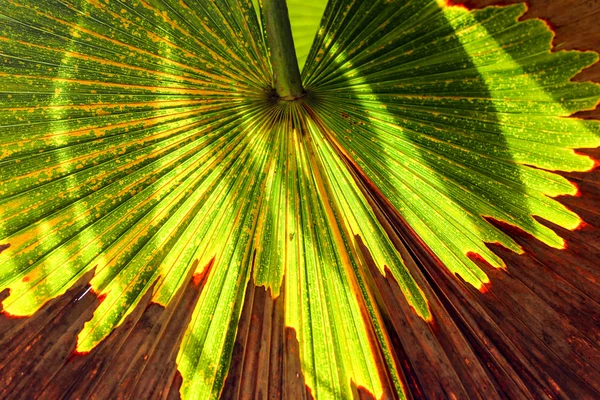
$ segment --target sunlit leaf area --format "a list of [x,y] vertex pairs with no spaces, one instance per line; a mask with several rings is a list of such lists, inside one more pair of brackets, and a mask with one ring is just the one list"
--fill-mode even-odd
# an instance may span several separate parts
[[263,3],[253,0],[0,0],[0,398],[5,399],[172,399],[382,399],[599,399],[600,395],[600,182],[597,169],[600,123],[572,114],[594,109],[600,100],[600,85],[573,77],[599,60],[596,51],[552,48],[555,34],[547,22],[524,17],[526,4],[470,8],[441,0],[287,0],[287,6],[304,93],[292,101],[279,98]]

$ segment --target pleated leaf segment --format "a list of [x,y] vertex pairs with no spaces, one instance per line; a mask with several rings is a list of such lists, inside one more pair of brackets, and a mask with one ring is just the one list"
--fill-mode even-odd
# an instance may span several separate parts
[[423,245],[451,271],[479,289],[489,280],[470,256],[475,253],[496,268],[505,265],[485,244],[497,242],[518,253],[522,249],[489,221],[489,217],[516,226],[552,247],[563,248],[563,240],[534,217],[574,230],[582,220],[552,197],[577,194],[577,187],[551,171],[587,171],[594,162],[573,150],[600,146],[600,128],[597,122],[568,118],[575,111],[594,108],[600,98],[600,87],[590,83],[571,83],[570,78],[598,59],[594,52],[551,52],[552,33],[541,20],[518,21],[526,6],[495,7],[472,11],[433,0],[305,2],[290,0],[288,4],[306,96],[290,102],[277,99],[262,15],[252,0],[132,0],[0,0],[0,290],[11,290],[3,305],[5,314],[29,316],[93,269],[92,291],[104,299],[78,336],[77,351],[88,352],[120,325],[150,289],[155,303],[167,305],[191,273],[209,273],[177,357],[184,399],[218,398],[226,376],[248,281],[266,287],[274,297],[284,295],[285,325],[296,330],[304,379],[317,399],[350,398],[359,386],[380,398],[387,379],[403,399],[405,389],[390,354],[390,344],[364,274],[366,260],[358,241],[363,242],[381,273],[391,272],[415,313],[429,320],[428,303],[376,216],[366,191],[374,189],[411,228]]

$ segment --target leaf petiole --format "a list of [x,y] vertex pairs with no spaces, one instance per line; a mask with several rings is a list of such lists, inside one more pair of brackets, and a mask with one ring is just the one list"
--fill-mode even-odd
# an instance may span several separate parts
[[286,0],[263,0],[263,12],[267,34],[267,40],[270,50],[271,63],[273,68],[275,88],[279,99],[290,101],[302,97],[304,93],[293,39]]

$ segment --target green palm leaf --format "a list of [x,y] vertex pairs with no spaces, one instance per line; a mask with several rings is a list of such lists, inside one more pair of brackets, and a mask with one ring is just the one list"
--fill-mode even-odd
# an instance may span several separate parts
[[500,269],[506,263],[485,244],[497,243],[519,254],[523,248],[490,220],[516,226],[551,247],[564,248],[564,240],[535,217],[573,231],[583,221],[554,198],[577,193],[577,187],[555,171],[588,171],[595,163],[573,149],[600,147],[600,125],[595,121],[566,118],[574,112],[594,108],[600,99],[600,86],[569,80],[599,58],[592,52],[551,52],[552,33],[542,21],[517,22],[526,9],[521,5],[470,11],[438,1],[374,1],[289,2],[290,17],[306,95],[294,101],[280,101],[273,91],[273,74],[256,3],[250,0],[182,1],[0,0],[0,290],[11,290],[2,305],[7,316],[30,316],[93,271],[90,288],[102,301],[78,333],[76,352],[89,353],[126,321],[149,294],[153,302],[168,308],[193,274],[206,280],[178,350],[177,367],[183,378],[180,394],[185,398],[218,398],[228,371],[248,285],[264,286],[274,298],[283,298],[285,326],[295,330],[304,380],[316,398],[352,398],[360,387],[378,398],[393,392],[402,399],[407,392],[369,265],[394,279],[416,316],[428,322],[433,317],[422,284],[397,250],[377,203],[378,198],[410,227],[412,234],[445,268],[479,290],[491,281],[473,255]]

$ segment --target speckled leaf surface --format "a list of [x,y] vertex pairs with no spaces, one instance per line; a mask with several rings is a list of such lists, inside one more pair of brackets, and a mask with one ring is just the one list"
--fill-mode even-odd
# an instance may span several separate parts
[[417,318],[430,321],[428,299],[408,269],[373,208],[367,191],[380,193],[426,247],[450,271],[478,289],[490,280],[472,258],[477,255],[496,268],[505,264],[485,243],[498,243],[518,253],[522,247],[489,222],[490,218],[518,227],[549,246],[562,249],[564,241],[535,216],[572,231],[581,224],[580,217],[553,198],[577,194],[577,187],[553,171],[587,171],[595,162],[573,150],[600,146],[600,126],[594,121],[567,118],[572,112],[593,108],[600,98],[599,85],[569,81],[575,74],[598,59],[593,52],[551,52],[552,33],[542,21],[516,22],[526,9],[521,5],[470,11],[438,1],[332,1],[303,8],[300,2],[289,1],[290,13],[307,95],[296,102],[278,102],[273,95],[268,53],[253,0],[41,1],[0,0],[0,290],[11,290],[2,304],[5,313],[16,317],[31,315],[92,271],[91,289],[102,301],[78,334],[77,352],[90,352],[120,326],[149,292],[153,302],[167,307],[191,274],[207,277],[176,357],[183,398],[202,399],[219,397],[227,374],[248,282],[267,288],[274,298],[283,295],[285,325],[296,332],[304,381],[317,399],[353,397],[359,386],[379,399],[389,385],[401,399],[407,391],[391,353],[392,343],[365,272],[363,243],[380,274],[391,274]]
[[476,253],[496,267],[504,265],[483,243],[498,243],[519,252],[517,245],[481,217],[489,217],[517,226],[551,246],[561,248],[564,241],[532,217],[538,216],[569,229],[575,229],[580,223],[579,217],[551,198],[563,194],[575,195],[577,188],[565,179],[548,171],[582,171],[591,169],[595,164],[589,157],[578,155],[572,149],[599,146],[600,132],[597,122],[565,118],[577,110],[595,108],[600,92],[599,85],[569,82],[572,75],[598,60],[597,54],[590,52],[550,52],[552,33],[542,21],[534,20],[518,23],[517,18],[525,12],[525,6],[496,7],[470,12],[461,7],[448,7],[440,1],[391,4],[331,2],[327,14],[336,28],[319,34],[320,45],[310,54],[304,74],[307,87],[319,95],[318,105],[336,143],[366,174],[447,267],[478,287],[488,280],[466,255]]

